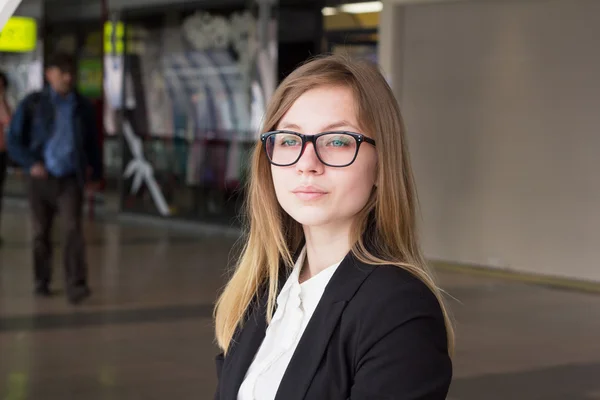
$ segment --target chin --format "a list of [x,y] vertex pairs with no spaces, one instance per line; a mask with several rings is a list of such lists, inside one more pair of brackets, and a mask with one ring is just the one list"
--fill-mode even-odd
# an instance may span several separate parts
[[293,219],[299,223],[304,226],[319,226],[326,225],[332,222],[333,219],[329,212],[328,212],[310,207],[304,207],[300,208],[295,208],[292,210],[285,210]]

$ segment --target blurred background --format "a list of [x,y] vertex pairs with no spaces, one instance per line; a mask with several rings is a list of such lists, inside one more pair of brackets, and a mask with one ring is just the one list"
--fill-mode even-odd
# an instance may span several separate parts
[[[14,166],[9,167],[4,192],[0,255],[0,399],[211,399],[215,385],[212,307],[234,257],[249,154],[270,95],[279,82],[300,63],[313,55],[338,52],[379,62],[402,107],[420,199],[423,247],[445,290],[457,324],[457,348],[451,400],[540,399],[600,399],[600,112],[600,0],[396,0],[355,3],[331,0],[23,0],[0,34],[0,69],[9,77],[7,99],[13,107],[26,95],[43,87],[44,58],[58,50],[72,54],[77,59],[76,86],[95,105],[105,170],[103,190],[87,201],[85,227],[93,298],[79,307],[69,306],[62,298],[39,300],[31,292],[30,232],[24,173]],[[54,269],[59,277],[62,270],[58,253]]]

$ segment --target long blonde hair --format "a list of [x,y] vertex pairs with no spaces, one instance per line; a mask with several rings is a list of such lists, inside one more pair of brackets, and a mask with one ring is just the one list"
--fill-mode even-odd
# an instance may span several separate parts
[[[395,265],[408,271],[423,281],[438,298],[445,318],[449,349],[453,353],[454,331],[439,288],[426,264],[419,245],[416,230],[417,199],[401,114],[393,93],[379,70],[369,62],[351,60],[338,56],[325,56],[314,59],[299,67],[284,80],[273,95],[266,112],[263,132],[274,130],[279,122],[295,101],[305,92],[316,87],[335,85],[345,86],[353,91],[358,109],[358,120],[365,133],[376,140],[378,163],[377,188],[357,216],[351,234],[352,254],[363,263],[374,265]],[[267,323],[271,320],[275,308],[281,264],[290,269],[294,263],[292,253],[298,249],[303,239],[302,226],[283,211],[277,200],[273,184],[270,165],[258,140],[252,156],[245,214],[247,220],[243,248],[234,273],[218,300],[215,309],[216,339],[220,348],[226,353],[237,328],[242,325],[250,304],[262,290],[268,290]]]

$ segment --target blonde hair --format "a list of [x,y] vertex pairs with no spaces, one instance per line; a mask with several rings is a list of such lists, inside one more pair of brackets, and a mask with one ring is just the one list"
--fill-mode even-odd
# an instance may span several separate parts
[[[358,111],[358,120],[365,133],[376,140],[378,163],[377,188],[357,216],[351,233],[352,253],[361,262],[373,265],[393,265],[406,270],[423,281],[437,297],[445,318],[449,349],[452,355],[454,346],[454,332],[442,295],[424,259],[418,241],[416,230],[417,199],[401,114],[393,93],[382,75],[374,65],[365,61],[354,61],[338,56],[325,56],[311,60],[294,71],[282,82],[273,95],[266,112],[263,128],[264,132],[273,130],[295,101],[306,91],[318,87],[335,85],[348,87],[353,91]],[[234,273],[218,300],[215,309],[216,339],[220,348],[226,353],[237,328],[242,325],[250,304],[262,290],[268,290],[267,323],[271,320],[275,308],[281,264],[290,269],[294,265],[293,254],[303,241],[302,227],[283,210],[276,199],[271,173],[271,167],[258,140],[252,156],[245,212],[247,223],[244,245]]]

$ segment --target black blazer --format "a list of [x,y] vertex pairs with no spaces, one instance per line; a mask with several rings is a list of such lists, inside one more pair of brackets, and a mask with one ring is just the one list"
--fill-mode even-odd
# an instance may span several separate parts
[[[350,252],[344,259],[331,279],[294,353],[278,389],[276,400],[373,400],[377,399],[424,400],[445,400],[452,376],[452,366],[448,351],[445,324],[439,303],[426,285],[403,269],[393,266],[374,266],[361,263]],[[265,320],[266,294],[250,310],[245,324],[236,333],[226,357],[221,354],[216,357],[218,384],[215,400],[235,400],[246,373],[264,338],[267,325]]]

